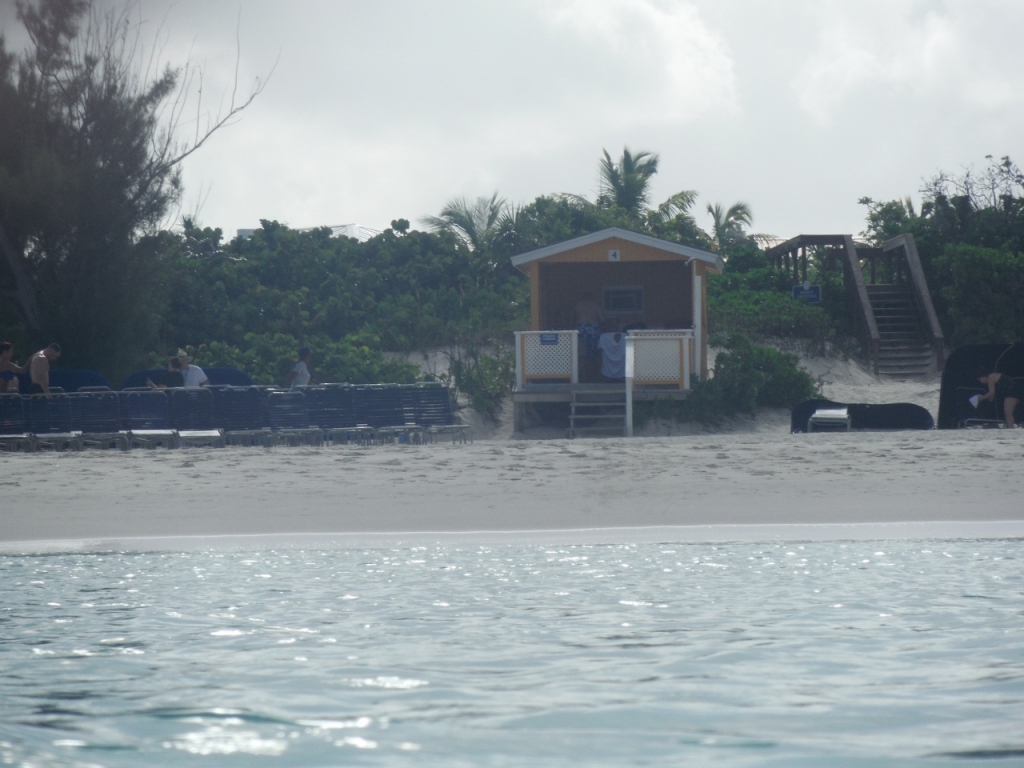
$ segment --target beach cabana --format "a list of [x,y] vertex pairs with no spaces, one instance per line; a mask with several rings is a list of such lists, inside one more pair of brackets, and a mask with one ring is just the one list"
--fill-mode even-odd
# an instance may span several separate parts
[[[522,427],[526,404],[541,402],[570,402],[570,435],[584,431],[582,424],[630,433],[633,399],[685,398],[691,386],[691,377],[707,377],[707,327],[706,278],[709,272],[721,273],[723,265],[718,254],[618,228],[609,228],[512,257],[512,264],[530,279],[531,329],[516,333],[516,385],[513,394],[517,430]],[[602,332],[621,332],[626,338],[626,377],[621,383],[581,372],[581,346],[574,313],[586,294],[603,310]]]
[[[979,369],[1001,373],[1012,379],[1024,379],[1024,340],[1010,343],[964,345],[955,350],[947,360],[942,373],[938,420],[938,429],[953,429],[967,426],[1002,425],[1004,416],[1001,406],[990,401],[974,404],[969,399],[976,394],[985,394],[986,388],[977,381],[976,374]],[[1015,420],[1019,423],[1024,423],[1024,402],[1017,406]]]

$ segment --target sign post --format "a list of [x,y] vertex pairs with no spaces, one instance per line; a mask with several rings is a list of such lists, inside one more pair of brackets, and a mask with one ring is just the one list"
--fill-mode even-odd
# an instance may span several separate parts
[[633,385],[635,365],[635,339],[627,334],[626,339],[625,372],[625,383],[626,437],[633,437]]
[[808,281],[800,285],[795,285],[792,289],[792,296],[793,300],[800,300],[810,304],[820,304],[821,300],[821,285],[811,285]]

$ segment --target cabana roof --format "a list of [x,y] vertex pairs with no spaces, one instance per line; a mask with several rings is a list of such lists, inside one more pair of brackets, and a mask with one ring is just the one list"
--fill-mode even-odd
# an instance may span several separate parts
[[582,247],[596,244],[606,240],[618,239],[680,257],[687,261],[694,260],[704,263],[720,274],[723,270],[724,264],[717,254],[677,243],[615,227],[602,230],[511,257],[512,265],[524,272],[528,272],[527,264]]

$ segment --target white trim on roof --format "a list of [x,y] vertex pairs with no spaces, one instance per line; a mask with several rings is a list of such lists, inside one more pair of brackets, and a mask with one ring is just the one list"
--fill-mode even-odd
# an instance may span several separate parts
[[721,273],[725,267],[720,257],[714,253],[615,227],[605,229],[511,257],[511,264],[516,267],[563,252],[613,238],[618,238],[631,242],[684,256],[711,264]]

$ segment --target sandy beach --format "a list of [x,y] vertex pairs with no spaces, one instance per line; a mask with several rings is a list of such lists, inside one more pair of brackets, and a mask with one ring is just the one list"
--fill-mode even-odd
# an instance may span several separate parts
[[[1024,431],[986,430],[789,435],[788,412],[779,410],[738,419],[714,430],[652,422],[640,437],[579,440],[513,439],[507,423],[478,427],[475,443],[277,449],[245,448],[3,455],[0,481],[5,501],[0,508],[0,549],[7,551],[95,548],[184,546],[186,542],[243,546],[259,539],[260,546],[414,542],[428,539],[473,540],[517,538],[584,541],[701,540],[1024,535]],[[849,402],[916,402],[936,412],[939,380],[887,382],[876,379],[852,362],[812,358],[804,364],[823,381],[825,396]]]
[[[1024,431],[960,431],[952,432],[790,435],[764,432],[679,437],[561,441],[482,441],[469,445],[346,447],[314,449],[205,449],[3,456],[3,471],[4,503],[0,519],[0,538],[6,551],[38,548],[16,542],[63,540],[95,546],[138,537],[198,537],[246,535],[499,532],[601,530],[600,541],[630,537],[607,529],[718,526],[706,538],[771,537],[764,531],[741,531],[737,527],[1008,521],[1024,521],[1022,462],[1024,458]],[[651,531],[656,539],[690,538],[685,532]],[[813,532],[793,529],[788,538],[814,538]],[[1012,529],[999,528],[996,535],[1015,535]]]

